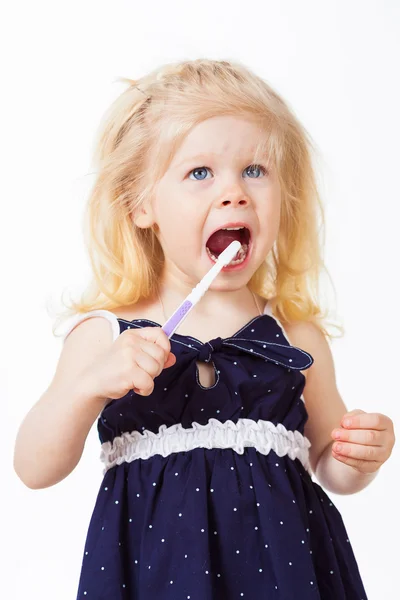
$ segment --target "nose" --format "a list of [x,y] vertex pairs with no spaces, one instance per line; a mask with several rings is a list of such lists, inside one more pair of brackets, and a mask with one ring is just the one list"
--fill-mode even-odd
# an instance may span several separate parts
[[251,202],[249,197],[240,185],[236,184],[236,185],[223,193],[220,197],[218,203],[219,207],[226,206],[233,206],[231,207],[241,206],[245,207]]

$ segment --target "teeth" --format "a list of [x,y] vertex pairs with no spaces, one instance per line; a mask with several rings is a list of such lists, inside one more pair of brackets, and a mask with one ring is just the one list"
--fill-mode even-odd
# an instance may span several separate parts
[[[242,244],[237,254],[240,257],[236,260],[233,260],[228,264],[232,266],[240,264],[244,261],[247,255],[248,247],[248,245],[244,244]],[[207,246],[206,248],[207,252],[211,259],[215,262],[217,262],[217,257],[214,256],[211,252]]]
[[245,228],[241,226],[239,227],[235,227],[225,228],[221,228],[222,230],[226,230],[231,231],[229,230],[235,231],[240,230]]

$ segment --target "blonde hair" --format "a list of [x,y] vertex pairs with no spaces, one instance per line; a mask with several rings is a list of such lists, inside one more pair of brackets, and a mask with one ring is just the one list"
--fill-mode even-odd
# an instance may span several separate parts
[[129,86],[112,104],[105,114],[98,132],[93,159],[97,176],[86,206],[84,238],[93,273],[92,280],[78,301],[72,301],[53,327],[53,334],[62,320],[74,314],[97,309],[112,309],[133,304],[156,293],[163,262],[163,253],[153,228],[141,229],[134,225],[132,215],[151,197],[154,187],[167,169],[176,150],[193,127],[208,118],[223,115],[235,115],[256,120],[266,137],[256,150],[255,162],[260,153],[274,163],[282,190],[280,231],[271,252],[249,282],[249,289],[270,300],[274,315],[283,322],[313,321],[326,336],[333,337],[324,326],[325,313],[321,309],[319,297],[320,273],[325,269],[320,244],[324,244],[324,213],[315,178],[312,162],[314,147],[309,135],[280,96],[263,80],[241,64],[224,61],[199,59],[167,65],[138,80],[120,79]]

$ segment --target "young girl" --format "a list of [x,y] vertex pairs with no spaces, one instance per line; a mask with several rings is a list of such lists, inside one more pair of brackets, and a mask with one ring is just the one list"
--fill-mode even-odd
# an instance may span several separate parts
[[[79,462],[89,430],[97,417],[104,473],[87,536],[78,593],[78,600],[261,600],[363,600],[367,597],[341,516],[322,488],[312,480],[313,471],[322,485],[333,493],[351,494],[367,486],[390,455],[394,444],[393,422],[386,416],[357,410],[348,413],[336,387],[332,357],[317,298],[319,272],[323,266],[318,243],[318,216],[321,206],[313,172],[309,137],[285,103],[265,82],[240,65],[222,61],[198,60],[167,66],[131,85],[113,104],[101,128],[96,155],[97,178],[88,203],[88,245],[95,278],[80,302],[73,305],[54,379],[20,426],[15,449],[15,470],[29,488],[49,487],[66,477]],[[169,341],[161,326],[234,239],[241,241],[240,251]]]

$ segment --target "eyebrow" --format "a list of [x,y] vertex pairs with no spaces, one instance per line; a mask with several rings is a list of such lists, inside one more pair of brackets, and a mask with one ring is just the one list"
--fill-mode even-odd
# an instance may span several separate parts
[[190,163],[203,161],[207,160],[212,157],[217,159],[220,155],[213,153],[203,153],[201,154],[186,158],[172,168],[179,168],[187,163]]
[[208,153],[204,153],[183,159],[181,162],[176,165],[173,166],[174,169],[177,169],[188,163],[197,163],[206,162],[211,158],[220,158],[222,155],[210,152]]

